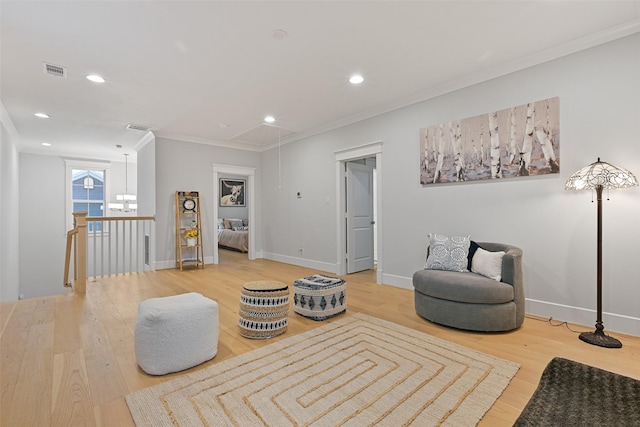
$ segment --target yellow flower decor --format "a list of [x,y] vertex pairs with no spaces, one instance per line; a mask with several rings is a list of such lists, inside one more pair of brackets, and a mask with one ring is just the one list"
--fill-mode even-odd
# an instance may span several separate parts
[[192,238],[196,238],[198,235],[198,231],[195,229],[191,229],[187,231],[186,230],[184,237],[186,238],[184,239]]

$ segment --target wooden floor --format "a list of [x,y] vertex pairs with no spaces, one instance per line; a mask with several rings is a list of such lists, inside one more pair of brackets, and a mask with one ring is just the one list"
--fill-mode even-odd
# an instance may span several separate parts
[[[248,261],[245,254],[221,250],[221,264],[208,266],[203,270],[164,270],[96,279],[88,283],[86,296],[65,295],[0,304],[0,371],[1,375],[0,426],[127,426],[134,425],[123,397],[132,392],[174,378],[181,373],[157,377],[147,375],[138,368],[134,355],[133,334],[139,302],[150,297],[166,296],[193,291],[218,301],[220,313],[220,335],[218,353],[214,359],[188,371],[198,370],[279,339],[317,327],[322,324],[291,313],[288,332],[280,337],[265,341],[244,339],[238,335],[237,325],[240,290],[244,282],[260,279],[278,280],[291,284],[294,280],[318,271],[265,260]],[[484,426],[511,426],[536,388],[542,370],[553,357],[560,356],[640,379],[640,337],[613,334],[623,342],[623,349],[605,349],[586,344],[564,326],[553,327],[544,319],[527,318],[520,329],[507,333],[469,333],[432,324],[415,315],[412,291],[376,284],[373,271],[348,275],[348,315],[359,312],[386,319],[471,348],[519,363],[521,368],[506,390],[480,423]],[[592,327],[571,327],[591,331]]]

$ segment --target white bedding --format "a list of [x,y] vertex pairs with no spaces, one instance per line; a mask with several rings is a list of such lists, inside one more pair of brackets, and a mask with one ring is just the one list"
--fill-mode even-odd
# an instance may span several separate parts
[[218,229],[218,246],[234,249],[243,252],[248,252],[248,230],[241,230],[235,231],[231,229]]

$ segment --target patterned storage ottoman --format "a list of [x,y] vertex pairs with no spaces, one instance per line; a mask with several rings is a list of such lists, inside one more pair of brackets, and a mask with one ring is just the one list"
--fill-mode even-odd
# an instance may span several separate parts
[[331,277],[318,274],[294,281],[294,311],[302,316],[319,321],[327,319],[341,314],[346,311],[346,282],[339,278]]
[[241,335],[248,338],[259,339],[271,338],[284,333],[288,325],[289,297],[289,286],[283,282],[263,280],[244,283],[242,290],[238,323]]

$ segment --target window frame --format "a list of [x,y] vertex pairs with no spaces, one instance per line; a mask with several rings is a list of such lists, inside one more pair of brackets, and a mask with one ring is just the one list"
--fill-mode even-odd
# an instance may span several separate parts
[[69,230],[73,228],[73,169],[88,170],[103,171],[104,180],[103,183],[103,216],[109,216],[107,215],[109,191],[110,169],[111,165],[109,162],[105,162],[88,160],[64,159],[66,170],[66,177],[65,181],[66,185],[65,192],[66,218],[66,229]]

